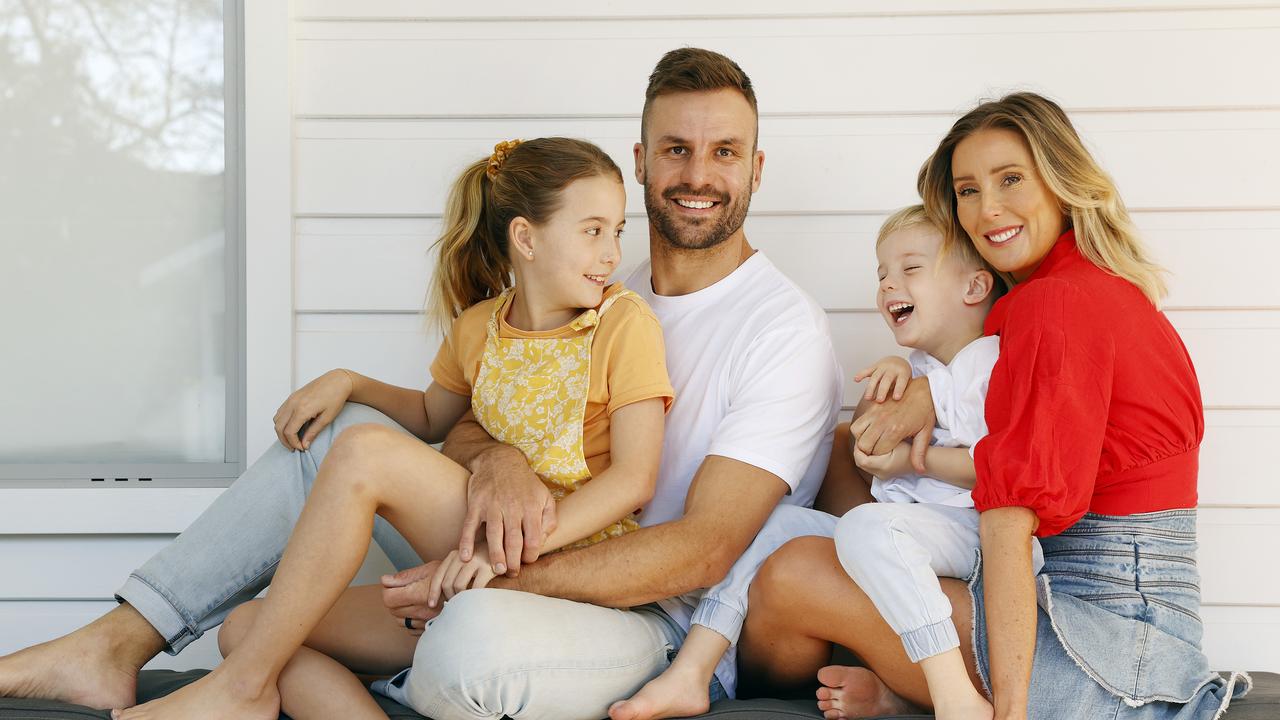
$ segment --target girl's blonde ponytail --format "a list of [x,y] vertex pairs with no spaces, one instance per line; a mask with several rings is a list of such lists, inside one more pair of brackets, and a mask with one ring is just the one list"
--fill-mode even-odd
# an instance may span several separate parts
[[443,233],[433,246],[439,248],[439,258],[425,313],[447,333],[452,321],[470,306],[497,295],[514,284],[512,265],[508,253],[508,230],[513,219],[522,217],[535,226],[545,224],[560,207],[560,194],[573,180],[604,175],[622,182],[621,170],[601,148],[584,140],[554,137],[525,141],[505,141],[497,144],[492,155],[470,164],[452,186],[445,208]]
[[488,174],[490,159],[486,158],[472,163],[458,178],[451,189],[445,208],[443,232],[435,245],[439,247],[439,258],[432,285],[428,315],[444,329],[467,308],[483,300],[497,295],[512,285],[511,266],[506,253],[506,238],[495,238],[486,214],[490,211],[492,187]]

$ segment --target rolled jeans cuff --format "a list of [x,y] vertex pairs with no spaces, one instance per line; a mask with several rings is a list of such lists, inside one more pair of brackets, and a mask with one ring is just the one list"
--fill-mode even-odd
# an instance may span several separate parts
[[902,633],[900,637],[910,660],[914,663],[918,663],[923,659],[934,656],[959,647],[959,640],[957,631],[952,620],[948,618],[941,621]]
[[691,623],[705,627],[714,631],[726,638],[731,645],[736,645],[739,638],[744,620],[744,613],[731,605],[705,596],[700,602],[691,618]]
[[165,651],[171,655],[175,655],[198,637],[196,629],[187,624],[175,606],[158,590],[147,583],[134,573],[115,594],[117,602],[128,602],[164,639],[166,644]]

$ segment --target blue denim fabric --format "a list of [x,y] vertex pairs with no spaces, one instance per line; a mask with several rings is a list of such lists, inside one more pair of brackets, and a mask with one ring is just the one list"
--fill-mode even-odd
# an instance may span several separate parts
[[[116,595],[117,600],[128,601],[166,640],[166,651],[173,655],[217,624],[236,606],[257,596],[270,582],[327,450],[345,428],[364,423],[374,423],[404,430],[384,414],[368,406],[348,402],[333,422],[319,433],[307,451],[297,453],[276,442],[172,543],[164,548],[130,576]],[[410,546],[385,519],[376,517],[372,536],[398,570],[416,566],[422,562]]]
[[[1196,560],[1195,510],[1176,510],[1125,516],[1087,515],[1060,535],[1041,539],[1046,564],[1037,579],[1039,613],[1036,647],[1028,705],[1030,718],[1157,720],[1211,720],[1223,713],[1231,699],[1247,692],[1252,682],[1245,673],[1233,673],[1226,679],[1211,671],[1201,650],[1200,591]],[[974,606],[974,646],[979,673],[989,687],[989,661],[980,565],[969,582]]]

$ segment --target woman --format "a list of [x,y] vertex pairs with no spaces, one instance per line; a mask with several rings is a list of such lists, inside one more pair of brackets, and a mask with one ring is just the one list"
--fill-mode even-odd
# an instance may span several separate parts
[[[1200,649],[1199,588],[1194,553],[1197,462],[1204,421],[1198,384],[1188,353],[1157,305],[1165,292],[1160,269],[1149,260],[1112,182],[1091,157],[1060,107],[1036,94],[1020,93],[981,105],[957,121],[920,173],[919,189],[927,209],[954,242],[970,242],[986,260],[1017,283],[989,314],[985,332],[1000,336],[1000,358],[992,374],[986,408],[989,435],[974,447],[982,554],[968,586],[944,579],[976,687],[990,691],[996,718],[1214,718],[1251,685],[1246,674],[1223,679],[1211,671]],[[843,574],[829,541],[810,538],[787,545],[770,559],[754,585],[742,654],[766,662],[752,669],[773,684],[794,682],[821,663],[829,640],[852,649],[871,669],[823,667],[819,697],[828,718],[886,713],[929,702],[924,680],[864,594]],[[933,422],[926,378],[899,405],[866,414],[851,427],[864,452],[893,447],[906,435]],[[1040,536],[1047,564],[1033,577],[1030,536]],[[797,609],[794,587],[800,581],[814,589]]]

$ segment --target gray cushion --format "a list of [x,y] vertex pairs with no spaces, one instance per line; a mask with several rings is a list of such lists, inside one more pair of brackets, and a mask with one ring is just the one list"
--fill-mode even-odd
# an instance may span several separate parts
[[[813,701],[753,700],[725,700],[713,705],[711,712],[701,717],[740,720],[780,720],[821,717]],[[45,701],[0,698],[0,720],[76,720],[109,718],[109,712],[60,703]],[[1249,695],[1232,703],[1229,714],[1231,720],[1274,720],[1280,717],[1280,675],[1273,673],[1253,673],[1254,689]],[[208,671],[196,670],[182,673],[170,671],[146,671],[141,674],[138,693],[140,703],[162,696],[200,677]],[[376,696],[379,703],[393,720],[426,720],[411,710],[380,696]],[[915,715],[911,716],[893,716],[901,720],[931,717]]]

